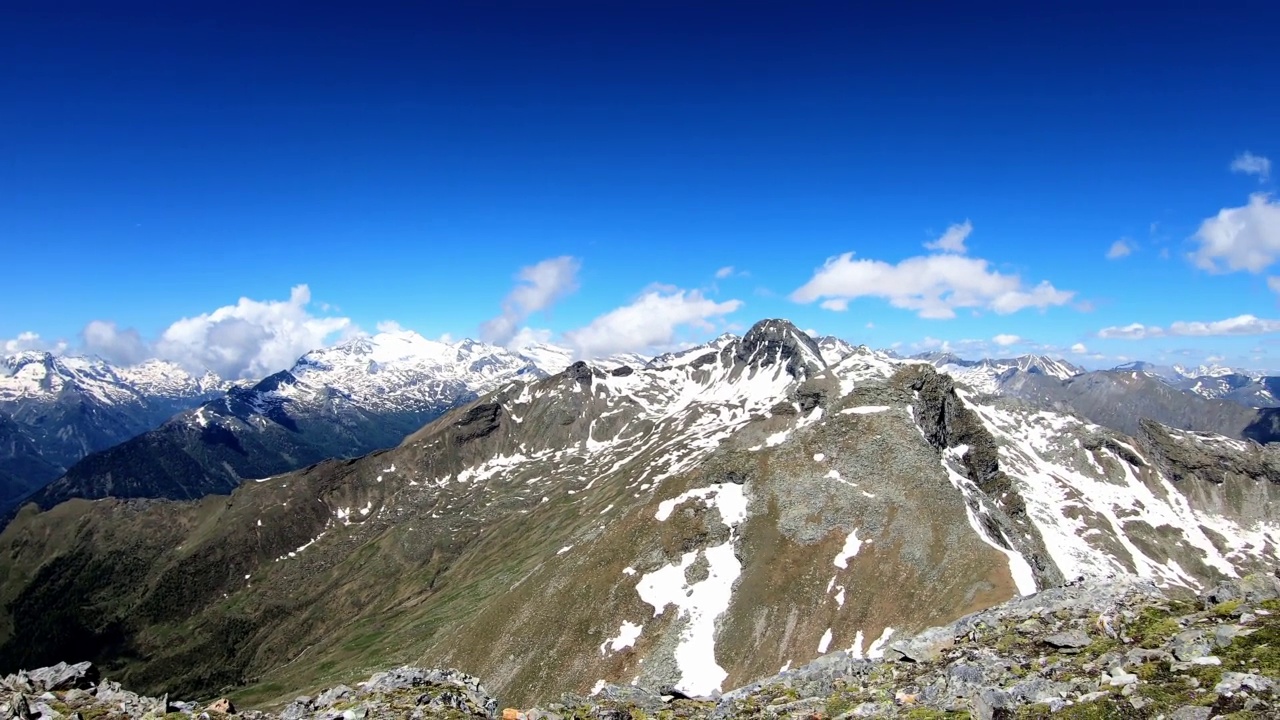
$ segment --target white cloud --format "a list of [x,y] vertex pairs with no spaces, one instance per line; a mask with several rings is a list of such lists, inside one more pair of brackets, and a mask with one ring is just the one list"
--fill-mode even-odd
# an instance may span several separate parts
[[99,356],[112,363],[127,366],[137,364],[153,356],[153,350],[136,329],[130,328],[120,330],[114,322],[98,320],[88,322],[81,334],[84,352]]
[[394,320],[384,320],[376,323],[376,329],[381,333],[397,333],[402,332],[406,329]]
[[484,323],[481,328],[481,336],[485,341],[503,345],[509,344],[523,322],[534,313],[548,308],[561,298],[577,289],[577,274],[581,263],[574,257],[562,256],[545,260],[533,265],[522,268],[517,274],[517,284],[504,300],[502,314]]
[[1128,239],[1123,238],[1114,242],[1110,247],[1106,255],[1107,259],[1120,259],[1128,256],[1133,252],[1134,246]]
[[1273,202],[1264,192],[1251,195],[1247,206],[1221,209],[1215,217],[1205,219],[1192,239],[1201,245],[1191,256],[1198,267],[1212,272],[1223,272],[1243,270],[1259,274],[1280,256],[1280,203]]
[[715,277],[718,279],[724,279],[733,275],[735,271],[734,266],[726,266],[716,270]]
[[1280,320],[1263,319],[1247,314],[1212,322],[1173,322],[1169,328],[1169,334],[1183,336],[1213,336],[1236,335],[1254,335],[1280,332]]
[[52,343],[44,340],[39,334],[31,331],[20,332],[16,338],[0,340],[0,350],[7,354],[29,351],[48,351],[58,355],[67,350],[67,343],[60,340]]
[[984,309],[1006,315],[1030,307],[1044,308],[1067,304],[1074,296],[1075,292],[1058,290],[1046,281],[1028,288],[1017,275],[1004,274],[990,268],[988,261],[954,254],[931,255],[908,258],[895,265],[876,260],[853,258],[853,253],[845,253],[826,262],[805,285],[794,291],[789,297],[795,302],[809,303],[822,298],[821,308],[837,311],[846,310],[849,301],[863,297],[879,297],[896,307],[915,311],[921,318],[953,318],[957,308]]
[[512,338],[508,343],[509,347],[517,350],[539,344],[545,344],[551,341],[553,334],[551,330],[538,328],[522,327]]
[[1098,331],[1097,336],[1104,339],[1144,339],[1150,337],[1159,337],[1164,335],[1163,329],[1155,326],[1147,326],[1140,323],[1133,323],[1125,326],[1111,326]]
[[943,252],[963,254],[967,251],[965,242],[973,229],[972,223],[967,219],[962,223],[950,225],[946,231],[936,241],[924,244],[927,249]]
[[1280,294],[1280,276],[1269,276],[1266,281],[1269,289],[1273,292]]
[[1022,339],[1020,336],[1011,334],[999,334],[991,338],[993,342],[1002,347],[1006,347],[1021,343]]
[[238,302],[195,317],[181,319],[167,328],[154,346],[158,356],[178,362],[194,372],[206,367],[226,378],[261,377],[291,366],[299,356],[310,350],[326,346],[334,338],[359,331],[346,317],[316,317],[307,310],[311,297],[307,284],[293,287],[288,301],[259,301],[242,297]]
[[1270,160],[1266,156],[1261,156],[1245,151],[1233,159],[1229,169],[1235,173],[1257,176],[1261,180],[1265,180],[1269,177],[1271,166]]
[[1083,355],[1088,353],[1088,347],[1082,343],[1076,343],[1071,346],[1070,351],[1075,354]]
[[618,308],[598,317],[585,327],[564,333],[565,339],[573,346],[580,357],[598,357],[620,352],[638,351],[671,345],[675,339],[677,329],[686,326],[705,331],[715,330],[711,320],[736,311],[743,304],[737,300],[716,302],[705,297],[698,291],[669,288],[654,288],[645,292],[631,304]]
[[1217,321],[1206,322],[1198,321],[1178,321],[1171,323],[1167,329],[1135,323],[1126,326],[1108,327],[1097,332],[1098,337],[1106,339],[1129,339],[1133,340],[1169,336],[1199,337],[1220,336],[1237,336],[1267,334],[1280,332],[1280,320],[1259,318],[1248,313]]

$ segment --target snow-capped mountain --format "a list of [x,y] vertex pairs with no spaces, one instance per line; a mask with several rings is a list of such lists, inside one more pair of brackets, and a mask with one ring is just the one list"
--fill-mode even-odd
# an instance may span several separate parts
[[1240,370],[1219,365],[1202,365],[1192,368],[1179,365],[1164,367],[1142,362],[1133,362],[1113,368],[1119,372],[1140,372],[1159,379],[1173,387],[1209,399],[1226,401],[1253,408],[1265,408],[1280,407],[1280,377],[1269,376],[1261,372]]
[[664,353],[656,356],[649,360],[647,366],[651,368],[671,368],[685,365],[711,352],[718,352],[730,344],[737,341],[738,337],[730,333],[724,333],[707,343],[676,351]]
[[1176,364],[1171,367],[1180,376],[1185,379],[1206,378],[1217,378],[1234,375],[1256,378],[1263,376],[1263,373],[1232,368],[1215,363],[1200,364],[1194,368]]
[[174,363],[152,360],[130,367],[119,367],[93,357],[56,356],[46,352],[24,352],[0,358],[0,415],[9,421],[11,442],[0,443],[0,463],[23,468],[5,490],[0,492],[0,513],[8,508],[8,502],[51,480],[80,458],[111,446],[154,427],[174,414],[221,395],[227,384],[210,372],[196,377]]
[[950,353],[933,352],[916,355],[913,359],[927,361],[940,371],[981,392],[988,393],[998,393],[1000,378],[1012,370],[1063,380],[1068,379],[1082,373],[1083,369],[1064,360],[1042,355],[1031,354],[1001,359],[966,360]]
[[[881,656],[896,638],[1076,577],[1138,576],[1166,586],[1200,589],[1280,560],[1280,448],[1144,423],[1127,435],[1061,411],[978,393],[924,363],[859,348],[832,364],[818,342],[783,320],[685,352],[678,362],[624,370],[577,363],[550,377],[515,376],[411,434],[395,448],[242,484],[226,500],[155,504],[112,501],[67,504],[50,513],[23,512],[0,537],[0,574],[13,579],[0,623],[0,662],[20,651],[32,666],[63,649],[36,619],[53,616],[72,627],[111,629],[97,648],[124,673],[196,696],[248,681],[258,695],[375,665],[459,666],[491,679],[504,701],[519,708],[566,691],[584,693],[609,681],[700,696],[735,687],[839,649],[854,657]],[[209,676],[209,656],[229,674]]]
[[396,444],[406,435],[451,408],[512,379],[547,377],[529,358],[505,349],[469,340],[447,343],[429,340],[410,330],[356,338],[332,347],[306,353],[291,367],[249,386],[229,388],[224,395],[171,418],[158,427],[87,458],[31,498],[45,508],[72,497],[151,497],[194,498],[213,492],[227,492],[244,479],[266,477],[330,458],[353,457]]
[[1164,366],[1142,361],[1133,361],[1111,368],[1116,372],[1137,372],[1147,374],[1168,381],[1175,381],[1184,378],[1175,366]]

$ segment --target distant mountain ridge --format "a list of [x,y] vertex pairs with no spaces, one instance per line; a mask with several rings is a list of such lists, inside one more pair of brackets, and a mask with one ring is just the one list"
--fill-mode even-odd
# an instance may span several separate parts
[[1000,379],[1012,370],[1044,376],[1058,380],[1066,380],[1086,371],[1082,368],[1064,360],[1038,354],[1028,354],[1015,357],[965,360],[950,352],[929,352],[912,356],[913,359],[926,361],[945,373],[981,392],[988,393],[998,392]]
[[1173,387],[1210,399],[1227,401],[1253,408],[1267,408],[1280,407],[1280,377],[1257,371],[1243,370],[1211,364],[1189,368],[1181,365],[1163,366],[1137,361],[1118,366],[1112,370],[1120,372],[1138,372],[1157,378]]
[[[30,499],[46,509],[70,498],[126,497],[192,499],[233,489],[241,482],[286,472],[331,458],[353,457],[398,444],[402,438],[446,411],[503,382],[525,377],[534,379],[550,375],[534,359],[506,349],[469,340],[448,343],[428,339],[408,330],[360,337],[302,355],[293,366],[246,387],[233,387],[223,396],[169,418],[159,426],[74,464],[65,474],[33,495]],[[545,352],[537,359],[557,365],[560,358]]]
[[117,366],[95,357],[57,356],[47,352],[26,351],[0,358],[0,512],[31,490],[51,480],[86,455],[107,448],[150,429],[176,413],[222,395],[228,384],[212,373],[193,375],[176,364],[154,359],[130,367]]

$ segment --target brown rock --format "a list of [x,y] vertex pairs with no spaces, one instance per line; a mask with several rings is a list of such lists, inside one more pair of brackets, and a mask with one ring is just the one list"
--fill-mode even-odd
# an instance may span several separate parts
[[233,705],[229,699],[225,698],[221,698],[210,704],[206,709],[208,712],[219,713],[228,715],[235,714],[235,710]]

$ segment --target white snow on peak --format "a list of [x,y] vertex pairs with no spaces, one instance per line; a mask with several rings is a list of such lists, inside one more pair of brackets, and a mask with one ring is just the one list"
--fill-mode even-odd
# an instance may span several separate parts
[[952,355],[942,355],[931,361],[939,371],[982,393],[991,394],[997,391],[999,378],[1007,371],[1015,369],[1026,372],[1041,374],[1064,381],[1081,373],[1081,369],[1063,360],[1043,355],[1024,355],[1012,358],[994,359],[984,359],[977,361],[964,361]]
[[566,370],[574,361],[574,351],[568,348],[547,343],[536,343],[516,349],[516,353],[531,363],[544,373],[548,375],[554,375]]
[[75,392],[105,406],[139,405],[154,400],[194,400],[215,395],[225,389],[226,383],[210,372],[197,377],[176,364],[161,360],[149,360],[133,366],[117,366],[95,357],[57,356],[50,353],[28,351],[0,358],[0,402],[28,400],[51,401],[66,392]]

